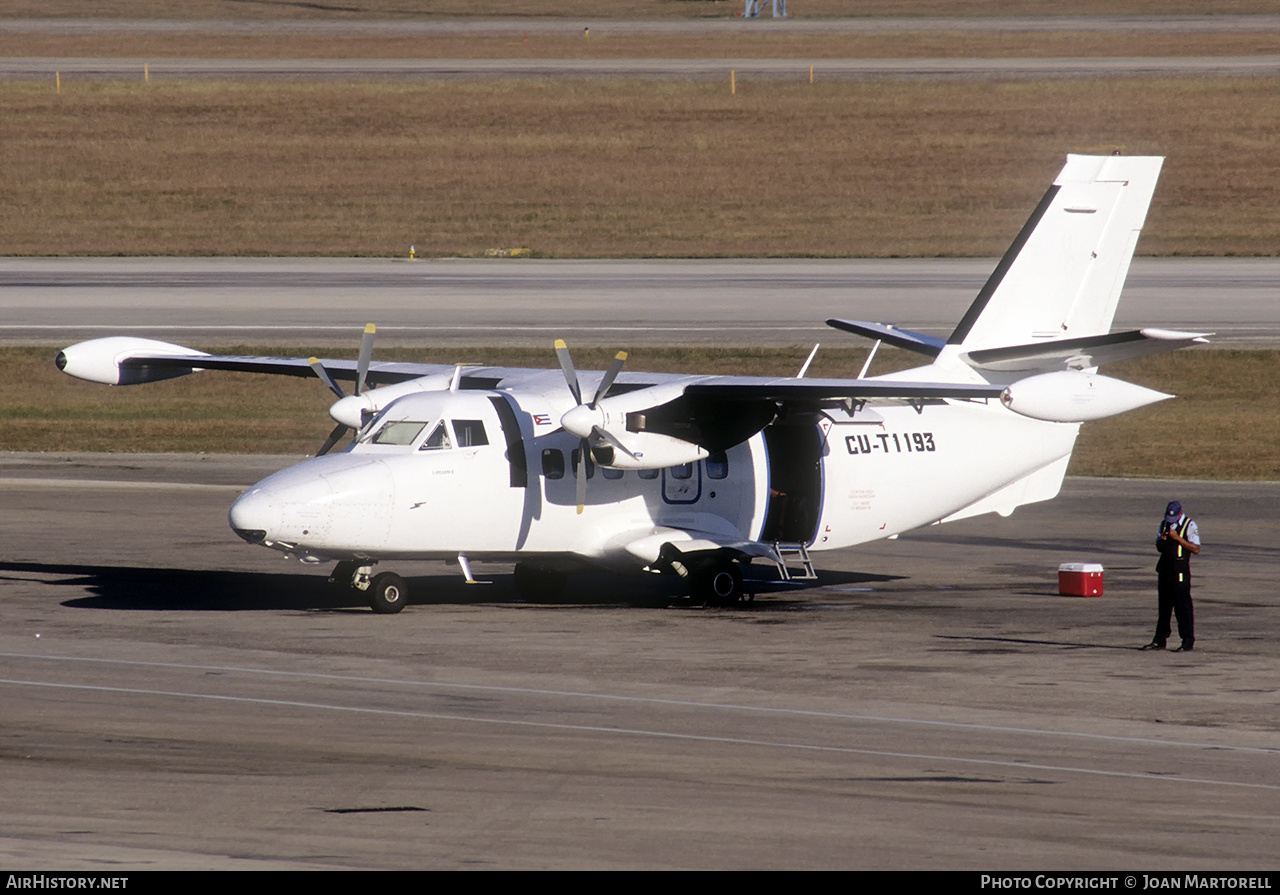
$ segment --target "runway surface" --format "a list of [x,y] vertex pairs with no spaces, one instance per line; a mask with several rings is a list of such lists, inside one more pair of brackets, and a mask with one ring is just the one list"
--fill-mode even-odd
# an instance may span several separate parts
[[1238,77],[1280,75],[1280,55],[1249,56],[1025,58],[770,59],[754,58],[695,59],[168,59],[52,57],[0,57],[0,79],[52,78],[58,72],[65,78],[140,78],[145,66],[149,79],[236,78],[435,79],[517,78],[645,78],[724,79],[732,68],[738,77],[808,78],[810,65],[815,78],[842,79],[897,77],[953,78]]
[[[615,347],[663,344],[793,345],[824,341],[835,345],[853,338],[824,326],[826,318],[841,317],[886,322],[940,336],[948,336],[995,265],[995,259],[799,261],[548,261],[513,259],[434,261],[370,259],[248,259],[0,258],[0,341],[66,344],[85,338],[124,333],[208,344],[346,344],[370,321],[378,323],[380,340],[405,344],[544,345],[556,337]],[[1280,259],[1139,259],[1135,260],[1116,316],[1116,329],[1149,326],[1215,333],[1214,344],[1241,347],[1280,346]]]
[[[1212,14],[1208,15],[1094,16],[1063,15],[1043,16],[890,17],[807,18],[801,14],[785,18],[762,17],[748,20],[737,16],[657,19],[595,18],[588,22],[598,37],[614,34],[719,34],[760,33],[810,34],[814,33],[871,34],[936,32],[979,33],[1074,32],[1097,33],[1267,33],[1280,30],[1280,14]],[[336,19],[30,18],[0,19],[0,31],[15,33],[82,35],[123,34],[222,34],[351,36],[356,35],[388,36],[551,34],[580,36],[586,19],[571,17],[440,17],[430,18]]]
[[[242,59],[27,57],[0,57],[0,79],[48,78],[56,72],[71,78],[137,78],[146,64],[152,78],[342,78],[447,79],[555,77],[724,78],[731,67],[741,77],[785,78],[807,76],[810,63],[815,77],[829,79],[902,77],[955,78],[1169,77],[1272,76],[1280,72],[1280,55],[1257,54],[1246,56],[1028,58],[767,59],[763,58],[674,59],[358,59]],[[1096,16],[927,18],[768,19],[708,18],[663,20],[508,18],[369,21],[320,21],[36,19],[0,20],[0,33],[74,35],[152,34],[365,36],[372,35],[578,35],[589,25],[600,40],[615,35],[847,34],[952,33],[959,39],[972,34],[1078,33],[1143,34],[1271,33],[1280,27],[1278,15],[1216,15],[1212,16]]]
[[[287,458],[0,454],[3,548],[0,558],[0,675],[6,820],[0,852],[10,866],[98,870],[216,867],[578,868],[1273,869],[1279,828],[1280,726],[1276,711],[1278,484],[1069,479],[1058,501],[1019,509],[1012,519],[979,518],[820,558],[816,587],[761,587],[756,602],[738,610],[693,609],[656,581],[583,575],[557,603],[518,602],[505,566],[481,570],[496,583],[470,587],[444,565],[404,565],[415,600],[400,616],[375,616],[349,591],[325,589],[324,574],[240,543],[226,527],[225,510],[239,489],[287,462]],[[1155,622],[1152,537],[1165,501],[1178,496],[1199,521],[1206,547],[1196,563],[1197,652],[1139,653]],[[1056,565],[1064,561],[1100,561],[1107,567],[1106,596],[1079,600],[1056,596]]]

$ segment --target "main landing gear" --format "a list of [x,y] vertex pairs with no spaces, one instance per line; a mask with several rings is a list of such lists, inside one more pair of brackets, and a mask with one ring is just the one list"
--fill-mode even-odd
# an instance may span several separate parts
[[658,568],[674,573],[687,582],[691,599],[704,605],[721,607],[736,605],[746,596],[742,566],[728,551],[721,551],[718,555],[685,557],[672,544],[664,544],[659,553]]
[[738,604],[744,597],[744,579],[740,564],[731,560],[715,563],[694,572],[690,580],[691,594],[695,600],[700,600],[710,606],[730,606]]
[[372,565],[351,561],[342,561],[336,565],[329,579],[330,583],[343,584],[366,593],[370,606],[375,613],[384,614],[392,614],[400,612],[408,602],[408,588],[403,578],[392,572],[384,572],[372,577]]

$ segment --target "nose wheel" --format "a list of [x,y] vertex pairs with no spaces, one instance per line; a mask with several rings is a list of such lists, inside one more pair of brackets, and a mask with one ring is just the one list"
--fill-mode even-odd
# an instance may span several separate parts
[[403,578],[393,572],[383,572],[373,578],[369,586],[368,594],[371,607],[375,613],[384,614],[392,614],[400,612],[407,602],[408,590]]
[[391,572],[384,572],[372,577],[372,566],[351,561],[344,561],[338,563],[329,579],[330,583],[345,584],[353,589],[365,592],[370,606],[375,613],[384,614],[392,614],[400,612],[408,602],[408,589],[403,577]]

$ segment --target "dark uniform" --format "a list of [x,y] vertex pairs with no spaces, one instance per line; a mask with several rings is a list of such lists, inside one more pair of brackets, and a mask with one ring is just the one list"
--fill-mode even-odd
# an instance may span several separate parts
[[1194,643],[1194,624],[1191,592],[1190,555],[1199,552],[1200,540],[1196,523],[1184,514],[1178,501],[1169,503],[1156,543],[1156,548],[1160,555],[1156,568],[1158,579],[1158,621],[1153,641],[1142,649],[1164,649],[1171,630],[1171,615],[1176,616],[1181,644],[1177,651],[1192,651]]

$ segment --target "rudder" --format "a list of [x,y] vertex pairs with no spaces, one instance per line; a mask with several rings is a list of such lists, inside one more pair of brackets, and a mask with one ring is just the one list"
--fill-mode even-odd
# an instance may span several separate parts
[[1108,332],[1163,161],[1162,157],[1138,157],[1069,155],[1066,164],[947,342],[966,351],[1104,334]]

